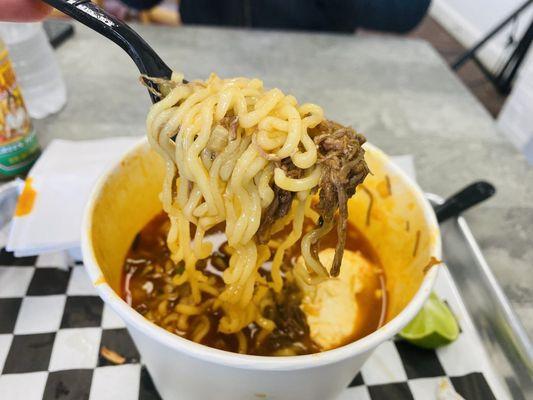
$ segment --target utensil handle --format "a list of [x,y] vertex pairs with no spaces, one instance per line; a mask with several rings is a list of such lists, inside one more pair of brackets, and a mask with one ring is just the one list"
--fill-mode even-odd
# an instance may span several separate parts
[[446,199],[446,200],[443,204],[436,207],[435,211],[438,221],[442,222],[452,217],[455,217],[464,211],[477,204],[493,196],[496,191],[495,187],[491,184],[485,181],[479,181],[471,184],[455,194]]
[[89,0],[42,0],[45,2],[106,37],[117,44],[126,51],[133,60],[141,73],[154,77],[170,79],[173,71],[168,67],[148,44],[131,28],[125,23],[94,4]]

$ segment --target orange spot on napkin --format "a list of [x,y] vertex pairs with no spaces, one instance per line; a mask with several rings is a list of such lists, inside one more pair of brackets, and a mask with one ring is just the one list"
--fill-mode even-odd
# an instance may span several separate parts
[[37,194],[36,190],[32,187],[32,183],[33,179],[30,177],[28,177],[25,182],[25,184],[22,192],[18,199],[17,205],[15,211],[15,216],[19,217],[24,216],[30,214],[34,206],[35,200]]

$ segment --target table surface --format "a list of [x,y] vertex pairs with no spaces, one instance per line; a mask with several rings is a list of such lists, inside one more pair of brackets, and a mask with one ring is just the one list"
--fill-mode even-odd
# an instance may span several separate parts
[[[316,102],[323,106],[328,117],[355,128],[366,135],[370,141],[391,155],[414,154],[418,181],[424,190],[446,197],[474,180],[485,179],[495,184],[498,191],[495,197],[465,215],[489,263],[529,334],[533,337],[533,245],[533,170],[518,151],[511,146],[497,129],[494,121],[449,69],[433,48],[424,41],[389,36],[341,35],[257,31],[211,28],[167,28],[136,26],[139,32],[171,67],[191,78],[206,78],[213,70],[223,77],[240,76],[259,77],[270,87],[277,87],[295,96],[302,102]],[[45,145],[54,138],[83,139],[144,134],[144,122],[150,102],[146,90],[138,83],[136,67],[121,49],[78,24],[75,36],[56,51],[68,88],[68,104],[60,113],[36,122],[41,143]]]

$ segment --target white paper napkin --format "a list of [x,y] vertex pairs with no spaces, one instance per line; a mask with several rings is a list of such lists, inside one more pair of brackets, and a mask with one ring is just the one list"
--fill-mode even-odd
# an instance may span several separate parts
[[78,259],[83,210],[93,186],[98,178],[111,164],[115,162],[140,139],[135,137],[121,137],[108,139],[81,141],[53,140],[29,173],[32,180],[31,185],[36,192],[35,200],[30,212],[26,215],[13,218],[7,244],[7,250],[14,251],[16,256],[27,256],[63,250],[69,250]]

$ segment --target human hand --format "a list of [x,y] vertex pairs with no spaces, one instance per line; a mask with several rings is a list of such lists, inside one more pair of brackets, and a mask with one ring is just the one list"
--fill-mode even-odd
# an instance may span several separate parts
[[39,0],[0,0],[0,21],[26,22],[42,20],[51,10],[50,6]]

